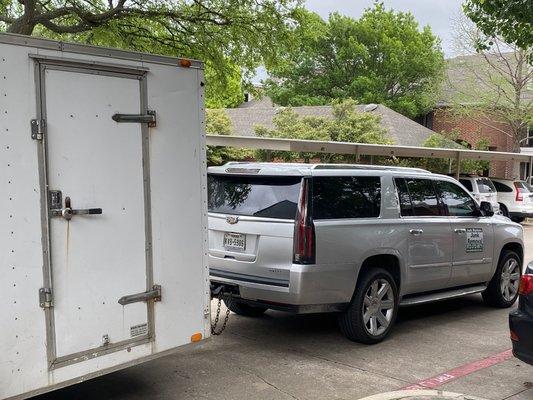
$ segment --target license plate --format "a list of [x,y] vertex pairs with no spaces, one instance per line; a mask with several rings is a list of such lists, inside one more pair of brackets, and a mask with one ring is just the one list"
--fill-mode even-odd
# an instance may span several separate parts
[[224,233],[224,240],[223,244],[226,249],[244,251],[246,247],[246,235],[244,234],[230,233]]

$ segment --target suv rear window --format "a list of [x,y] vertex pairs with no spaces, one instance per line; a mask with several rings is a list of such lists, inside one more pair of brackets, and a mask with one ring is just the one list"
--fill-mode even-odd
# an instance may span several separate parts
[[477,178],[476,181],[478,188],[479,193],[495,193],[496,189],[493,184],[491,180],[487,178]]
[[364,177],[360,176],[356,177],[349,176],[335,177],[324,177],[313,177],[313,219],[320,219],[364,218],[377,218],[380,214],[381,192],[380,177]]
[[295,219],[302,178],[298,177],[274,176],[237,176],[208,174],[208,208],[210,212],[227,214],[251,216],[280,219]]

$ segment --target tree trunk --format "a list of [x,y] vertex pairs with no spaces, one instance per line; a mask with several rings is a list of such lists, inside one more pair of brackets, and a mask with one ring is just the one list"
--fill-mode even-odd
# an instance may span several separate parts
[[22,16],[14,21],[7,29],[7,32],[25,35],[31,35],[36,25],[36,0],[25,0],[21,1],[19,0],[20,3],[24,5],[24,12]]
[[29,36],[32,34],[35,27],[35,23],[28,18],[24,16],[14,22],[8,27],[7,32],[12,33],[20,34]]

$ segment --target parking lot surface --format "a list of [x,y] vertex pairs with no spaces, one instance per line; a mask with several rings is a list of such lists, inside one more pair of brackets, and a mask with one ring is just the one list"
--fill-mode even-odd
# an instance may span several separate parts
[[[263,318],[253,319],[231,315],[228,327],[222,335],[173,355],[35,398],[35,400],[92,399],[127,400],[152,399],[359,399],[367,396],[414,387],[428,387],[487,399],[533,400],[533,367],[519,361],[509,354],[511,346],[508,328],[508,310],[493,309],[484,305],[479,295],[400,310],[398,322],[389,339],[377,345],[367,346],[351,342],[344,338],[337,328],[335,316],[325,314],[296,316],[268,310]],[[533,260],[533,225],[525,225],[526,261]]]

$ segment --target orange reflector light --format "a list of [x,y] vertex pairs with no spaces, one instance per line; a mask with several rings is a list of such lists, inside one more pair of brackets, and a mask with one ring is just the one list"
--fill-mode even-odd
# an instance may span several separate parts
[[201,341],[203,337],[202,333],[198,332],[191,336],[191,342],[197,342]]
[[519,341],[519,337],[518,336],[514,331],[510,331],[510,336],[511,340],[517,342]]
[[191,60],[187,59],[180,59],[180,66],[183,67],[187,68],[191,67],[192,63]]

